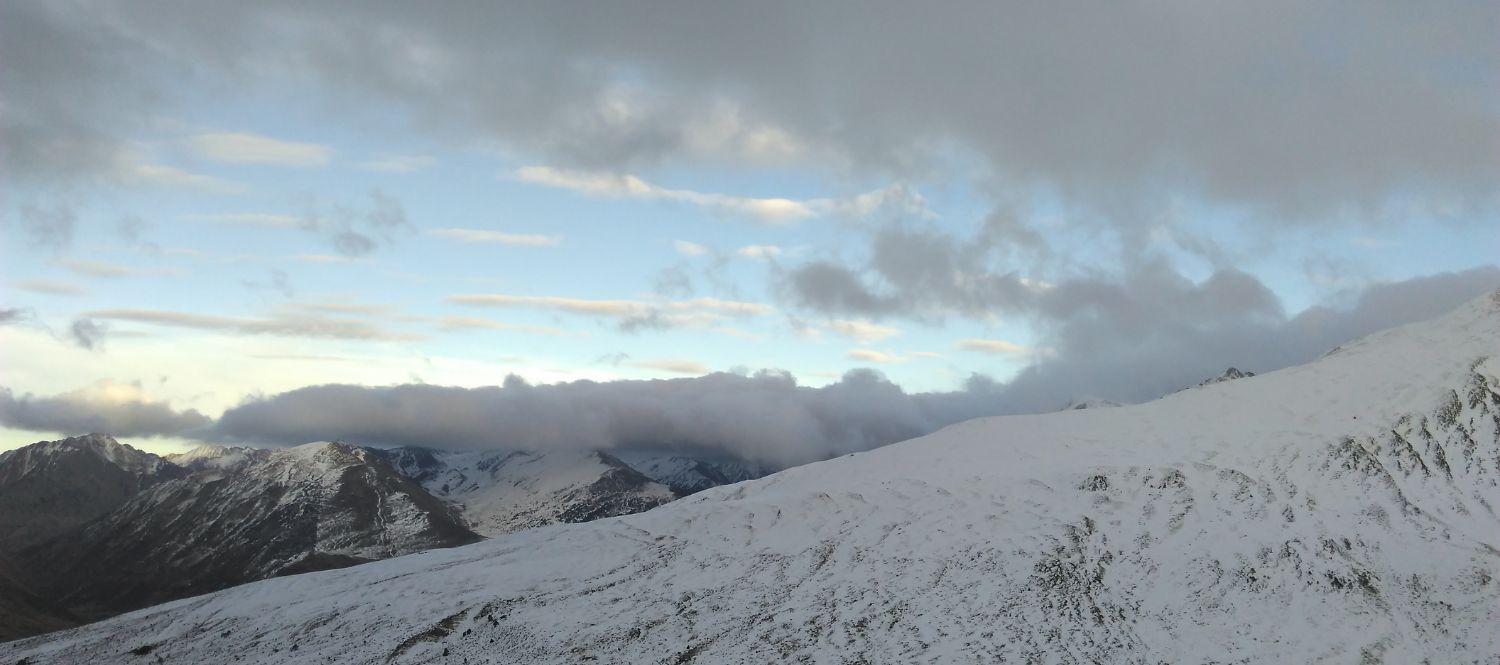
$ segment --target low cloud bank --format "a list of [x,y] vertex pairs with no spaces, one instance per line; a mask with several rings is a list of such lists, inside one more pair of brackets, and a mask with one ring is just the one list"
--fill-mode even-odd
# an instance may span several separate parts
[[820,387],[801,386],[789,373],[769,370],[747,375],[719,373],[694,378],[532,385],[513,375],[500,386],[466,388],[411,384],[382,387],[319,385],[252,399],[228,410],[215,422],[195,411],[176,411],[164,402],[152,402],[131,384],[105,384],[52,397],[18,396],[0,387],[0,424],[17,429],[71,433],[98,431],[124,436],[178,436],[231,443],[283,446],[333,438],[377,446],[416,445],[457,448],[552,449],[609,449],[640,446],[725,454],[773,467],[784,467],[869,449],[921,435],[973,417],[1054,410],[1081,394],[1125,401],[1144,401],[1195,383],[1232,365],[1260,373],[1307,361],[1350,339],[1393,326],[1434,317],[1500,286],[1500,268],[1487,267],[1370,287],[1344,305],[1313,307],[1289,319],[1249,281],[1225,275],[1194,290],[1195,297],[1232,299],[1225,294],[1251,294],[1235,301],[1259,302],[1251,317],[1232,317],[1213,327],[1146,326],[1134,331],[1117,316],[1073,318],[1056,332],[1051,353],[1005,384],[974,374],[959,391],[911,394],[872,369],[851,370],[835,383]]

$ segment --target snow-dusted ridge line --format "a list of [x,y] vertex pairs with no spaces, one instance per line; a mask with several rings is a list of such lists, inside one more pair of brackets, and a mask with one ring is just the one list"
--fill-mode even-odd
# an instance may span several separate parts
[[1500,293],[1439,319],[1371,335],[1309,365],[1180,392],[1142,405],[968,421],[925,437],[703,492],[644,514],[531,530],[465,547],[401,557],[352,569],[261,582],[137,612],[85,628],[0,646],[0,660],[71,664],[117,661],[134,648],[178,662],[312,663],[751,662],[1236,662],[1493,662],[1500,645],[1500,408]]

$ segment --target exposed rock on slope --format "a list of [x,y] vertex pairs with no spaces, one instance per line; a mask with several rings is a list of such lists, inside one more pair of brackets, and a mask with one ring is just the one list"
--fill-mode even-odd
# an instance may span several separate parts
[[91,434],[52,442],[42,442],[0,454],[0,535],[0,552],[13,552],[30,545],[55,537],[119,507],[141,490],[186,475],[186,471],[153,454],[140,451],[104,435]]
[[160,468],[174,468],[179,478],[141,488],[115,509],[58,536],[19,550],[15,556],[19,578],[35,593],[87,620],[292,571],[300,572],[342,566],[435,548],[475,542],[479,537],[464,527],[450,508],[392,469],[385,461],[357,447],[333,443],[319,443],[288,449],[241,451],[229,464],[201,465],[194,473],[157,458]]
[[296,578],[272,580],[153,608],[80,629],[0,646],[0,661],[24,658],[61,664],[106,662],[138,648],[177,662],[311,663],[758,662],[1492,662],[1500,649],[1500,516],[1500,301],[1500,296],[1479,300],[1442,319],[1372,335],[1310,365],[1182,392],[1144,405],[970,421],[922,438],[704,492],[647,513],[586,524],[535,529],[477,544]]

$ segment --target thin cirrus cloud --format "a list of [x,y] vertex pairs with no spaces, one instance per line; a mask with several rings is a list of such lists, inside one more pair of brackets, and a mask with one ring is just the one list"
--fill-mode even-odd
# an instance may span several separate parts
[[908,187],[898,184],[845,199],[826,198],[799,200],[778,197],[760,198],[664,187],[629,174],[570,170],[541,166],[528,166],[516,170],[512,177],[522,182],[567,190],[598,198],[647,200],[691,205],[750,218],[762,223],[783,224],[825,215],[864,217],[884,208],[896,208],[925,217],[931,216],[921,195]]
[[356,163],[355,167],[362,170],[387,173],[415,173],[431,169],[438,165],[438,160],[432,157],[426,156],[396,155],[385,155],[378,158]]
[[442,316],[435,320],[443,331],[494,330],[516,331],[549,336],[567,336],[571,333],[560,328],[545,326],[539,326],[502,322],[480,317],[464,316]]
[[701,376],[711,373],[711,369],[703,363],[697,361],[681,359],[662,358],[664,359],[649,359],[625,363],[632,367],[655,370],[684,375]]
[[171,311],[139,309],[106,309],[86,312],[81,316],[93,319],[122,321],[240,335],[259,335],[364,341],[411,341],[423,339],[422,336],[388,330],[368,322],[344,317],[334,317],[294,313],[281,313],[265,318],[232,317]]
[[562,244],[563,236],[538,234],[519,234],[479,229],[455,228],[439,228],[426,230],[426,235],[473,244],[496,244],[531,247],[550,247]]
[[548,310],[590,316],[618,319],[625,323],[649,321],[680,325],[707,323],[727,317],[756,317],[771,313],[774,309],[766,304],[708,298],[672,301],[649,301],[626,299],[587,299],[552,296],[530,296],[503,294],[462,294],[449,296],[444,300],[456,304]]
[[304,221],[296,216],[281,214],[259,213],[219,213],[217,214],[193,214],[183,216],[186,220],[198,223],[225,225],[278,228],[290,228],[304,225]]
[[57,265],[78,274],[101,279],[117,279],[130,277],[151,276],[164,276],[179,275],[180,271],[163,268],[143,268],[121,265],[97,260],[71,258],[58,260]]
[[14,288],[41,294],[63,296],[79,296],[84,295],[88,292],[81,287],[65,282],[42,279],[29,279],[13,283]]
[[674,240],[672,244],[675,251],[684,256],[691,257],[697,257],[706,255],[710,253],[709,248],[701,244],[683,240]]
[[832,320],[824,326],[829,330],[860,343],[869,343],[901,334],[901,330],[893,327],[878,325],[865,320]]
[[848,358],[859,361],[883,364],[890,364],[902,362],[904,359],[900,355],[862,348],[856,348],[848,351],[846,355]]
[[1032,347],[998,339],[969,338],[960,340],[954,343],[954,347],[962,350],[973,351],[1016,358],[1023,358],[1032,354],[1037,350]]
[[186,141],[188,148],[198,157],[212,161],[239,164],[254,164],[299,167],[315,167],[326,166],[331,160],[334,150],[322,144],[288,141],[251,133],[205,133],[189,137]]
[[765,260],[769,260],[781,255],[784,251],[781,247],[773,245],[749,245],[737,249],[735,253],[740,256],[746,258]]

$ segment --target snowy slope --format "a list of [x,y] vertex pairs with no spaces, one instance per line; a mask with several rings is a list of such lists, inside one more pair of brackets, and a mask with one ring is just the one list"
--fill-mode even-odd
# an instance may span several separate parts
[[1500,294],[1471,303],[1443,319],[1375,334],[1308,365],[1185,391],[1143,405],[969,421],[912,441],[707,491],[640,515],[537,529],[461,548],[423,553],[350,569],[266,581],[141,611],[71,631],[0,645],[0,662],[65,663],[121,662],[132,649],[175,662],[297,663],[764,662],[1234,662],[1429,663],[1494,662],[1500,644],[1500,516],[1500,298]]
[[520,451],[453,451],[411,447],[370,451],[386,457],[402,474],[415,480],[435,496],[455,503],[473,530],[489,537],[550,524],[578,522],[644,511],[677,498],[668,487],[647,478],[609,454],[590,451],[558,451],[539,453]]
[[64,535],[18,551],[14,557],[24,582],[33,591],[89,619],[289,572],[324,569],[478,540],[445,505],[360,448],[336,443],[315,443],[288,449],[236,451],[198,457],[235,464],[204,465],[192,474],[140,490],[119,507]]

